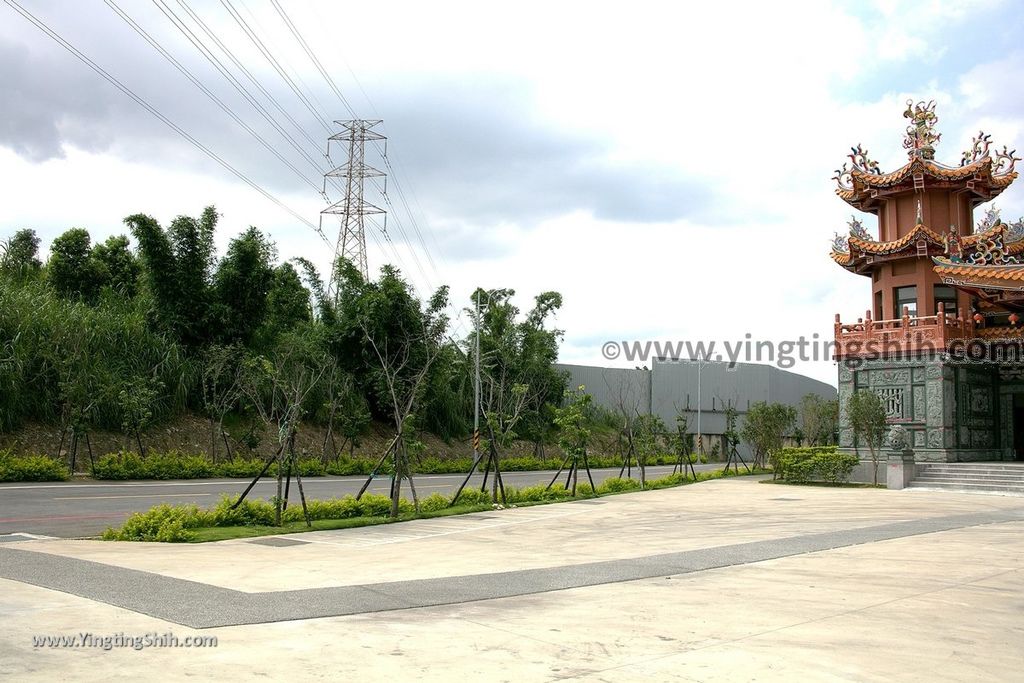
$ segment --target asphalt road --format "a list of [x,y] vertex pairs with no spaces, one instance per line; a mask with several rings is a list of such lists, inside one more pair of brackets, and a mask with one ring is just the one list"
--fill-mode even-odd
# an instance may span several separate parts
[[[67,482],[7,484],[0,486],[0,535],[20,533],[67,538],[96,536],[108,527],[118,525],[133,512],[143,511],[161,503],[181,504],[194,503],[204,507],[215,505],[222,495],[238,496],[250,481],[236,478],[216,480],[104,482]],[[366,478],[364,476],[307,478],[302,481],[307,498],[332,498],[357,493]],[[465,475],[416,475],[415,480],[418,495],[425,496],[435,492],[451,494],[463,480]],[[522,487],[550,481],[555,471],[502,473],[505,486]],[[262,479],[250,493],[251,497],[268,499],[276,493],[276,479]],[[367,490],[378,493],[388,493],[389,478],[377,478]],[[595,483],[618,474],[618,468],[592,470]],[[672,466],[647,467],[649,478],[660,477],[672,472]],[[694,465],[698,471],[720,469],[722,464]],[[299,496],[293,484],[291,499],[296,502]],[[479,486],[482,478],[478,475],[472,479]],[[408,498],[407,483],[402,490]]]

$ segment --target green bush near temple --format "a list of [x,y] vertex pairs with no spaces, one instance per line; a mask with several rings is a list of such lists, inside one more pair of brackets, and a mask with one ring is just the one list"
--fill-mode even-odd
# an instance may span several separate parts
[[785,448],[777,454],[775,473],[779,479],[792,483],[823,482],[832,484],[845,483],[860,460],[854,455],[839,453],[835,446],[821,446],[823,447]]

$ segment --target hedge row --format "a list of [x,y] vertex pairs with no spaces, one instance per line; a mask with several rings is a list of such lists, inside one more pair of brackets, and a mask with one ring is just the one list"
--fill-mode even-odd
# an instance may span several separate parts
[[[133,452],[110,453],[99,458],[92,469],[92,477],[102,480],[147,480],[194,479],[218,477],[233,478],[251,478],[260,472],[266,464],[264,460],[239,458],[213,463],[204,455],[183,453],[178,451],[158,452],[152,451],[144,458]],[[7,482],[58,481],[67,480],[70,476],[67,465],[62,461],[43,455],[15,455],[8,451],[0,451],[0,481]],[[318,459],[303,459],[298,462],[298,473],[304,477],[359,475],[369,475],[374,463],[368,460],[343,457],[326,463]],[[413,465],[416,474],[447,474],[468,472],[473,462],[468,458],[447,460],[431,457]],[[509,457],[501,460],[503,472],[557,469],[560,461],[540,459],[535,457]],[[590,459],[591,468],[621,467],[621,460],[614,457],[594,457]],[[663,455],[651,459],[650,465],[667,465],[676,463],[675,455]],[[277,476],[276,462],[268,470],[269,476]],[[385,464],[380,473],[390,474],[389,464]]]
[[[202,509],[195,505],[159,505],[147,511],[131,515],[119,529],[110,528],[103,535],[104,540],[179,542],[194,540],[194,530],[200,528],[246,526],[273,526],[275,509],[272,502],[256,499],[246,500],[235,509],[230,509],[234,500],[224,496],[214,508]],[[366,518],[368,524],[381,522],[390,514],[391,501],[387,496],[366,493],[358,501],[351,495],[335,499],[307,501],[307,507],[312,520],[334,520]],[[572,498],[572,493],[559,483],[547,488],[541,484],[522,488],[506,487],[506,499],[509,505],[540,502],[550,502]],[[491,508],[490,494],[474,488],[466,488],[459,497],[458,508],[465,512]],[[640,483],[632,479],[608,478],[596,487],[596,495],[640,490]],[[438,492],[419,500],[420,514],[434,513],[449,507],[451,498]],[[647,482],[647,489],[667,488],[692,481],[680,473]],[[304,519],[301,504],[294,501],[282,514],[282,523],[300,522]],[[406,518],[416,515],[411,501],[400,499],[399,516]],[[595,490],[587,483],[580,483],[577,488],[577,499],[595,496]],[[698,481],[731,475],[719,471],[698,473]]]
[[797,483],[817,481],[831,483],[842,483],[848,480],[854,467],[858,464],[858,458],[854,455],[839,453],[835,446],[821,447],[783,448],[774,459],[776,477],[788,482]]
[[44,455],[32,455],[16,456],[6,450],[0,452],[0,481],[9,482],[63,481],[68,479],[70,475],[67,466],[62,462]]
[[[93,473],[94,478],[109,480],[145,479],[189,479],[219,477],[253,477],[262,470],[266,461],[257,459],[238,459],[213,463],[206,456],[171,451],[163,453],[152,452],[144,458],[132,452],[122,452],[103,456],[96,463]],[[298,462],[298,473],[304,477],[356,475],[368,475],[372,469],[374,461],[344,457],[325,463],[319,459],[303,459]],[[413,465],[416,474],[447,474],[468,472],[473,462],[468,458],[447,460],[431,457]],[[557,468],[559,462],[531,457],[511,457],[500,460],[503,471],[532,471]],[[621,460],[613,457],[591,458],[591,467],[615,467],[621,465]],[[666,455],[652,459],[651,465],[674,464],[674,456]],[[268,471],[269,476],[277,476],[276,462]],[[390,464],[386,463],[380,473],[390,474]]]

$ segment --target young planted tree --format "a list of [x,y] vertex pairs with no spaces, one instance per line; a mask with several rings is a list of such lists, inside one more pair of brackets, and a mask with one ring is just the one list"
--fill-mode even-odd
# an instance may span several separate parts
[[202,378],[203,405],[210,421],[211,433],[211,441],[210,452],[213,462],[217,461],[218,440],[223,441],[229,460],[234,456],[224,426],[225,417],[237,406],[243,394],[246,366],[244,362],[245,356],[245,349],[238,345],[212,345],[206,349],[203,357]]
[[801,430],[809,445],[815,446],[835,444],[838,427],[839,404],[837,399],[828,400],[816,394],[807,394],[801,399],[800,408]]
[[[642,401],[640,388],[632,373],[617,371],[606,371],[604,379],[611,396],[615,412],[620,421],[621,427],[618,434],[617,443],[623,462],[620,468],[619,477],[625,472],[631,479],[632,473],[632,465],[637,459],[635,438],[636,434],[636,422],[640,414],[640,409]],[[617,380],[611,380],[608,376],[608,372],[616,372]],[[644,473],[641,471],[641,481],[644,482]]]
[[851,394],[847,402],[847,415],[852,429],[857,440],[867,445],[869,449],[873,468],[873,484],[878,485],[878,457],[884,440],[886,424],[886,418],[884,406],[878,394],[869,390],[859,390]]
[[297,432],[306,411],[307,399],[321,380],[326,370],[328,360],[320,337],[314,330],[300,328],[281,337],[273,352],[267,356],[248,355],[245,359],[241,385],[242,391],[269,431],[277,435],[277,451],[232,507],[237,507],[275,461],[277,465],[277,494],[275,498],[275,524],[280,526],[282,511],[287,504],[287,488],[281,490],[286,476],[288,485],[294,470],[307,526],[310,522],[301,477],[297,465],[294,445]]
[[337,322],[334,327],[335,357],[355,366],[379,414],[387,415],[393,424],[395,437],[360,492],[360,496],[385,460],[391,458],[393,468],[391,494],[391,516],[397,518],[402,482],[408,479],[416,510],[419,504],[412,473],[411,457],[419,450],[414,428],[418,424],[430,370],[444,347],[448,318],[443,314],[448,302],[448,290],[443,286],[422,306],[396,268],[384,266],[377,281],[368,283],[350,263],[342,260],[335,271],[338,275]]
[[660,439],[666,430],[663,422],[659,416],[649,414],[637,414],[635,419],[636,445],[636,455],[640,477],[641,489],[646,487],[646,467],[649,459],[657,456],[660,449]]
[[586,393],[584,386],[580,386],[576,391],[566,391],[564,405],[556,409],[554,421],[559,430],[558,443],[565,455],[565,459],[555,476],[548,485],[549,490],[568,463],[569,468],[566,480],[566,488],[571,481],[571,494],[576,496],[579,469],[580,463],[585,467],[592,488],[596,490],[589,466],[587,450],[592,433],[589,416],[592,403],[592,396]]
[[162,387],[161,383],[155,378],[138,376],[124,380],[118,393],[118,403],[121,409],[122,417],[122,431],[128,436],[134,434],[141,458],[146,456],[141,435],[152,423],[155,405],[160,396]]
[[[321,458],[326,462],[329,452],[332,459],[338,459],[342,450],[348,445],[350,458],[354,453],[355,447],[359,445],[359,439],[370,422],[370,415],[364,399],[356,393],[352,376],[341,368],[333,358],[329,358],[327,367],[321,386],[320,418],[326,426],[322,447]],[[339,448],[335,439],[335,431],[342,436],[342,442]]]
[[770,463],[774,464],[774,458],[783,445],[786,434],[793,426],[796,420],[796,410],[792,407],[777,403],[762,402],[753,403],[748,410],[740,435],[751,447],[754,452],[754,463],[756,467],[764,467]]
[[694,436],[689,430],[689,420],[685,410],[677,407],[676,420],[676,432],[673,438],[673,445],[679,458],[673,468],[673,474],[679,472],[685,476],[688,469],[696,481],[696,473],[693,466],[697,456],[693,454]]

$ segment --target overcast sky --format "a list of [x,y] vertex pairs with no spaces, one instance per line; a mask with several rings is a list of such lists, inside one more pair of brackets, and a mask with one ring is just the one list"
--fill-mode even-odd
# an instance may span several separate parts
[[[396,262],[421,293],[447,283],[459,309],[475,286],[515,288],[524,310],[539,291],[558,290],[566,299],[556,324],[566,332],[562,361],[606,365],[637,365],[601,357],[606,340],[780,340],[831,336],[834,313],[853,319],[870,304],[869,280],[840,270],[828,257],[832,233],[845,230],[852,210],[834,195],[833,171],[859,141],[887,171],[904,164],[902,111],[908,98],[938,100],[939,159],[954,165],[980,127],[999,145],[1024,146],[1024,51],[1019,47],[1024,13],[1015,2],[673,3],[304,2],[279,0],[295,26],[360,118],[382,118],[396,178],[389,179],[388,241],[378,229],[368,228],[369,267]],[[0,2],[0,237],[31,226],[47,241],[70,227],[86,227],[96,239],[123,232],[123,217],[144,211],[164,223],[214,203],[222,215],[218,245],[253,224],[275,238],[282,259],[303,255],[326,267],[331,255],[315,232],[215,163]],[[118,0],[119,7],[297,170],[292,171],[198,89],[101,0],[50,2],[19,0],[23,6],[189,134],[313,224],[322,208],[319,171],[244,99],[152,1]],[[267,61],[221,2],[165,0],[164,12],[175,13],[257,97],[273,119],[318,164],[329,134]],[[230,1],[322,118],[352,118],[268,0]],[[296,124],[266,99],[185,13],[188,6]],[[995,202],[1012,221],[1024,213],[1024,190],[1013,187]],[[835,385],[832,361],[798,363],[796,370]],[[458,335],[471,325],[464,315],[453,326]],[[387,206],[371,187],[366,199]],[[381,165],[372,148],[367,161]]]

